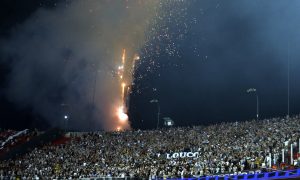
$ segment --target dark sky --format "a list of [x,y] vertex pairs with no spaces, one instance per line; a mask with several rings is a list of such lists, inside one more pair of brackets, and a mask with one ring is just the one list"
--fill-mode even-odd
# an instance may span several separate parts
[[[255,94],[249,94],[245,91],[250,88],[256,88],[259,96],[260,106],[260,118],[283,116],[287,115],[287,98],[288,62],[290,62],[290,114],[300,114],[300,67],[299,56],[300,26],[298,22],[300,18],[300,2],[296,0],[283,1],[279,0],[229,0],[225,2],[220,0],[200,0],[191,2],[185,5],[184,17],[180,12],[157,29],[157,33],[162,34],[168,28],[168,39],[159,40],[153,39],[148,48],[140,48],[140,55],[142,60],[137,69],[132,93],[130,97],[130,105],[129,112],[132,128],[156,128],[156,105],[148,102],[152,99],[158,99],[161,110],[161,117],[169,117],[174,120],[175,124],[181,126],[233,121],[242,121],[256,118],[256,99]],[[45,128],[50,127],[51,121],[45,117],[45,112],[28,103],[11,98],[10,88],[15,66],[10,62],[23,57],[7,56],[2,53],[0,63],[0,109],[1,127],[22,129],[26,127],[33,128]],[[44,14],[35,15],[36,11],[42,8],[48,11],[55,11],[58,2],[37,0],[20,1],[4,0],[1,4],[0,35],[3,42],[21,42],[14,39],[22,29],[24,23]],[[55,94],[63,94],[39,98],[38,102],[49,101],[53,104],[59,104],[67,98],[63,97],[65,85],[47,86]],[[64,57],[72,57],[74,49],[70,48],[62,52]],[[166,14],[179,10],[174,7],[166,10]],[[160,53],[149,53],[149,50],[155,52],[158,46]],[[150,71],[146,68],[155,61]],[[33,33],[36,27],[29,24]],[[4,49],[5,43],[0,43],[0,47]],[[33,82],[39,77],[33,76]],[[18,93],[27,93],[20,89]],[[50,117],[55,119],[55,113]],[[62,3],[69,3],[67,0]]]
[[[7,86],[9,76],[8,76],[11,70],[8,63],[4,62],[4,57],[0,56],[1,60],[0,61],[0,127],[3,128],[24,129],[25,128],[41,128],[43,129],[48,127],[48,123],[44,122],[42,117],[37,114],[33,113],[31,107],[20,108],[15,104],[9,101],[6,94],[5,90]],[[17,26],[23,22],[33,14],[37,9],[41,7],[50,8],[54,8],[57,1],[53,0],[30,0],[26,1],[10,0],[4,0],[0,2],[0,35],[1,39],[5,39],[10,38],[12,30]],[[1,44],[1,48],[6,45]]]
[[189,7],[187,20],[197,19],[198,23],[189,25],[187,37],[180,44],[181,58],[173,57],[161,57],[160,61],[167,64],[174,61],[182,66],[178,67],[167,65],[152,73],[148,81],[143,81],[141,86],[148,86],[157,88],[156,92],[151,93],[151,88],[142,94],[134,95],[132,99],[134,117],[139,121],[143,120],[145,127],[156,125],[150,120],[156,118],[156,109],[155,105],[147,103],[151,98],[158,98],[160,101],[162,117],[171,117],[177,125],[187,125],[225,121],[240,121],[255,118],[256,99],[254,94],[247,94],[246,90],[251,87],[258,89],[260,104],[260,118],[266,118],[278,116],[283,116],[287,114],[287,74],[288,50],[290,55],[290,114],[298,114],[300,110],[299,103],[299,79],[300,75],[299,50],[299,25],[298,20],[300,16],[298,10],[300,2],[294,1],[232,1],[197,1],[193,6]]

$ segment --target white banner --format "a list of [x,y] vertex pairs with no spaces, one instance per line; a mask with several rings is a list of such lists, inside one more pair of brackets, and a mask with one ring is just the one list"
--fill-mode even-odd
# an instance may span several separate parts
[[166,153],[166,158],[169,159],[185,158],[197,158],[199,156],[199,152],[176,152],[172,154],[168,153]]

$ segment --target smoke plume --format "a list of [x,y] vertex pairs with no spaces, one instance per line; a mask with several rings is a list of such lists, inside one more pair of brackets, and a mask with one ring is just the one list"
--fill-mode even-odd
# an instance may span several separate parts
[[41,115],[53,126],[66,126],[70,129],[97,129],[114,130],[117,125],[114,106],[120,98],[120,90],[116,72],[117,65],[121,61],[122,49],[126,48],[130,59],[146,41],[145,35],[157,10],[157,1],[101,1],[89,0],[81,1],[77,0],[67,4],[62,3],[50,10],[42,8],[38,9],[32,16],[23,23],[14,28],[9,39],[1,40],[2,52],[5,56],[5,60],[10,64],[11,70],[7,90],[8,99],[24,108],[29,106],[35,113]]

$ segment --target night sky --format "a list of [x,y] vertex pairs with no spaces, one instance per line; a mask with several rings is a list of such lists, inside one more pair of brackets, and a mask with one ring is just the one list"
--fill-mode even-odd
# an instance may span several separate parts
[[[8,100],[6,92],[7,85],[9,81],[9,74],[11,70],[9,64],[1,54],[0,67],[0,115],[1,119],[0,123],[0,127],[3,128],[21,129],[28,128],[36,128],[47,129],[49,124],[42,120],[44,119],[37,114],[33,113],[31,107],[21,108],[16,104]],[[23,22],[33,14],[38,8],[42,7],[47,8],[54,8],[57,1],[47,0],[31,0],[27,1],[9,0],[4,0],[0,2],[0,35],[1,39],[5,39],[10,38],[12,32],[14,28]],[[1,44],[1,48],[6,44]]]
[[[135,72],[130,98],[128,114],[133,128],[150,129],[156,127],[157,106],[149,101],[158,98],[162,117],[170,117],[179,126],[185,126],[248,120],[256,118],[256,93],[246,93],[248,88],[257,88],[260,104],[260,118],[268,118],[288,115],[288,66],[290,70],[290,114],[295,115],[300,113],[300,23],[300,1],[264,0],[192,0],[164,6],[160,15],[151,19],[160,19],[160,22],[146,31],[146,42],[133,47],[141,57]],[[71,108],[60,108],[64,102],[74,110],[68,113],[72,116],[70,122],[73,129],[82,130],[90,129],[94,130],[105,129],[104,121],[106,111],[101,111],[102,103],[110,102],[104,99],[95,107],[85,100],[87,89],[77,87],[89,87],[92,75],[88,69],[93,65],[100,69],[115,69],[103,61],[96,65],[94,59],[108,59],[116,56],[113,50],[105,55],[108,49],[95,53],[95,43],[84,43],[86,38],[93,42],[94,36],[85,36],[86,31],[81,29],[80,34],[73,33],[67,38],[70,28],[57,20],[66,16],[72,20],[73,15],[77,17],[86,16],[78,9],[71,7],[79,1],[29,0],[25,1],[1,0],[0,23],[0,111],[1,127],[18,129],[35,128],[45,129],[59,125],[62,115]],[[61,69],[50,63],[44,66],[39,65],[40,57],[56,58],[55,52],[59,52],[57,58],[66,61],[62,66],[72,66],[70,73],[58,73]],[[115,26],[113,22],[118,22],[118,13],[108,10],[104,12],[112,14],[99,19],[99,27],[103,28]],[[100,86],[96,92],[97,96],[106,96],[104,89],[110,85],[99,77]],[[83,22],[85,26],[93,26],[97,19]],[[98,115],[89,115],[95,108],[100,108]],[[98,49],[110,47],[103,36],[103,41],[107,46],[101,45]],[[45,43],[52,44],[45,47],[50,51],[42,51]],[[60,47],[60,40],[69,45]],[[108,0],[96,2],[110,4]],[[127,36],[134,37],[134,32]],[[26,53],[38,54],[32,56]],[[112,20],[106,22],[112,16]],[[53,37],[58,38],[52,41]]]

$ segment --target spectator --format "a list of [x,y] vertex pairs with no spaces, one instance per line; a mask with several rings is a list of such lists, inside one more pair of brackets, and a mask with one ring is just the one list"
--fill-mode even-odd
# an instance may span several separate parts
[[[65,144],[57,146],[48,144],[41,148],[36,148],[31,152],[17,159],[0,162],[0,178],[11,177],[13,178],[18,177],[26,179],[43,179],[45,178],[58,179],[93,177],[145,177],[149,178],[160,177],[195,177],[207,175],[230,173],[237,173],[243,171],[250,170],[254,171],[261,168],[263,164],[268,167],[271,159],[267,159],[270,152],[272,155],[272,162],[281,162],[281,150],[286,147],[284,143],[291,143],[298,142],[300,125],[300,118],[297,116],[290,119],[278,118],[256,121],[257,120],[235,123],[222,123],[209,126],[179,127],[168,129],[138,131],[110,132],[78,133],[71,134],[71,140]],[[167,159],[165,153],[184,152],[188,151],[199,152],[199,157],[187,158]]]

